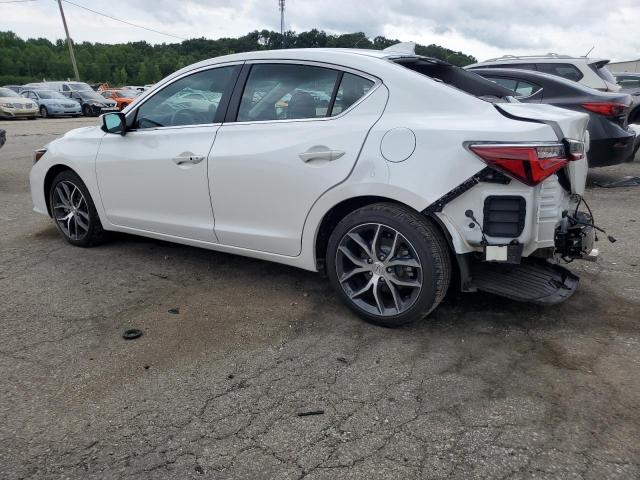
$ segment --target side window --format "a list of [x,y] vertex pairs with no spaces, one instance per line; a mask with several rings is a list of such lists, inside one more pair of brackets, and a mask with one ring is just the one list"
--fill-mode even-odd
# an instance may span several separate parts
[[490,80],[510,90],[515,91],[516,89],[517,81],[513,79],[504,78],[492,77],[486,77]]
[[541,63],[537,65],[538,70],[546,73],[558,76],[574,81],[578,81],[583,78],[583,75],[578,68],[571,64],[555,63]]
[[521,80],[518,80],[516,88],[514,89],[518,97],[527,97],[532,95],[537,92],[542,88],[539,86],[529,82]]
[[102,92],[101,95],[106,98],[111,98],[112,96],[110,92]]
[[207,124],[213,123],[215,118],[218,107],[223,97],[230,94],[230,89],[238,66],[227,66],[198,72],[175,81],[155,94],[144,103],[137,110],[134,128],[141,129],[147,128]]
[[68,85],[64,84],[62,86],[62,90],[65,91],[70,91],[70,89]]
[[373,81],[348,73],[344,73],[336,96],[334,105],[331,114],[333,116],[337,115],[348,109],[352,105],[365,95],[374,85]]
[[303,65],[285,64],[256,64],[252,67],[243,92],[236,121],[259,121],[293,119],[318,118],[327,116],[332,94],[338,77],[338,71],[327,68]]
[[622,76],[617,76],[617,83],[621,86],[625,88],[636,88],[640,87],[640,77]]

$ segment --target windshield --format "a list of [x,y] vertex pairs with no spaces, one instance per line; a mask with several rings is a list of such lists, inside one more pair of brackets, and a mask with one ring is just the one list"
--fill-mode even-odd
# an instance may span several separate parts
[[15,92],[14,91],[7,88],[0,88],[0,97],[19,97],[19,95]]
[[37,94],[41,99],[61,99],[65,100],[68,98],[63,95],[57,92],[49,90],[39,90],[38,89]]
[[78,91],[93,91],[89,85],[85,83],[69,83],[69,88],[70,86],[71,90]]

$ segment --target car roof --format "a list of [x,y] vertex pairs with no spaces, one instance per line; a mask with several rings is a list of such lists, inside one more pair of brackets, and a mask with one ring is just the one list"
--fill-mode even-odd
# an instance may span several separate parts
[[548,54],[524,56],[506,55],[500,57],[488,59],[477,64],[481,64],[490,62],[501,63],[507,62],[520,63],[532,63],[532,61],[550,63],[567,63],[568,60],[584,62],[589,64],[603,62],[609,63],[609,59],[599,58],[595,58],[555,54],[556,53],[550,53]]

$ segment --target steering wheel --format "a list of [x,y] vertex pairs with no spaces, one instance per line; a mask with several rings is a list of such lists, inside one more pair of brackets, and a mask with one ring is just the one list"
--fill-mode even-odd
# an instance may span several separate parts
[[172,115],[170,124],[174,126],[181,125],[188,125],[194,123],[194,118],[193,113],[190,109],[186,108],[182,108],[175,111]]

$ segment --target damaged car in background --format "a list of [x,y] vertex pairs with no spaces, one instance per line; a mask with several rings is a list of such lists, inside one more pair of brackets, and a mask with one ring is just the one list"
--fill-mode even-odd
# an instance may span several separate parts
[[[324,271],[341,299],[362,318],[379,325],[397,326],[423,318],[439,305],[449,287],[503,295],[516,300],[552,305],[568,298],[577,288],[578,278],[558,262],[594,257],[594,221],[583,199],[587,171],[586,150],[588,115],[547,105],[524,104],[512,99],[513,92],[470,72],[441,61],[415,55],[414,44],[397,44],[383,51],[344,49],[307,49],[249,52],[208,59],[172,74],[141,95],[126,111],[102,115],[102,126],[75,129],[36,152],[30,179],[34,210],[52,217],[61,235],[71,244],[86,248],[104,241],[107,231],[119,231],[277,262],[313,271]],[[185,92],[201,92],[207,102],[180,103]]]
[[542,103],[589,114],[588,130],[590,137],[590,143],[588,163],[590,167],[608,166],[633,161],[635,154],[640,146],[640,139],[629,125],[629,118],[632,101],[630,94],[622,92],[613,93],[599,91],[576,82],[558,76],[530,70],[507,68],[477,68],[472,71],[513,91],[513,95],[524,103]]

